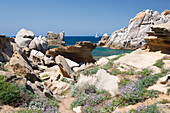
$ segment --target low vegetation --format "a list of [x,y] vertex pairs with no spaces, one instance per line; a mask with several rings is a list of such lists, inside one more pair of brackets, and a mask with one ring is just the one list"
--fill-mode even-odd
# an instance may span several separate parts
[[14,106],[18,106],[24,104],[22,103],[27,103],[31,101],[34,97],[34,95],[24,87],[18,85],[18,84],[6,82],[4,80],[4,75],[0,75],[0,101],[1,103],[6,105],[6,104]]

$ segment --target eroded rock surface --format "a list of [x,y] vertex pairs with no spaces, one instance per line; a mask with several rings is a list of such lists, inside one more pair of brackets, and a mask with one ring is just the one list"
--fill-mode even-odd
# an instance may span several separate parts
[[6,64],[5,67],[7,69],[11,72],[15,73],[16,74],[24,76],[26,78],[32,82],[39,81],[41,81],[38,77],[34,72],[34,71],[27,61],[26,57],[24,58],[19,52],[15,52],[11,58],[9,63]]
[[149,43],[147,44],[149,49],[151,50],[149,51],[160,51],[164,53],[170,54],[170,22],[167,23],[163,24],[162,24],[151,26],[152,31],[148,32],[147,32],[149,36],[147,36],[146,35],[145,40]]
[[46,56],[56,56],[60,55],[64,56],[64,57],[74,61],[78,63],[85,62],[83,63],[90,62],[95,62],[95,59],[94,61],[92,54],[91,56],[91,51],[96,48],[96,44],[94,44],[90,42],[84,41],[86,42],[77,42],[76,45],[69,46],[65,47],[60,47],[51,49],[46,52]]

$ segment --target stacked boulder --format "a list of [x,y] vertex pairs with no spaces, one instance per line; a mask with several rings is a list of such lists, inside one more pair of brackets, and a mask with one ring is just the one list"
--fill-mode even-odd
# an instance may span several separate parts
[[58,46],[65,45],[64,38],[65,34],[64,31],[61,31],[60,34],[57,34],[52,32],[48,32],[47,35],[47,39],[49,46]]
[[120,30],[113,32],[111,36],[109,38],[105,38],[98,42],[98,46],[103,46],[115,49],[136,49],[141,47],[145,42],[144,38],[147,34],[145,33],[148,31],[150,31],[150,27],[151,25],[155,25],[163,23],[167,23],[170,19],[170,10],[166,10],[161,14],[160,15],[157,11],[153,12],[154,11],[147,9],[149,10],[143,11],[137,14],[134,18],[130,20],[129,25],[128,27],[120,29]]

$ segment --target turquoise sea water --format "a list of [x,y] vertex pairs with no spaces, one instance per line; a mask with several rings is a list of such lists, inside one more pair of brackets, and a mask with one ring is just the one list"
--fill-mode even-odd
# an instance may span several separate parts
[[[121,54],[125,53],[129,53],[132,51],[130,50],[118,50],[102,47],[98,47],[92,51],[92,54],[93,56],[96,60],[104,56],[118,55]],[[76,43],[76,42],[83,41],[89,41],[93,43],[98,43],[102,37],[103,36],[99,36],[99,38],[95,38],[95,36],[65,36],[65,38],[66,46],[73,45],[77,44]]]

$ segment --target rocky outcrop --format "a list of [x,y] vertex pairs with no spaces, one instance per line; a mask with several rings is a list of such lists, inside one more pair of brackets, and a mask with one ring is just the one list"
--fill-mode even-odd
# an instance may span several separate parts
[[14,43],[14,38],[7,37],[4,35],[0,35],[0,61],[2,62],[9,61],[12,56],[14,51],[21,51],[19,47]]
[[167,23],[163,24],[162,24],[151,26],[151,30],[153,31],[147,32],[149,36],[146,36],[145,39],[147,42],[148,47],[150,50],[151,51],[163,51],[161,52],[169,54],[170,52],[170,22]]
[[49,46],[56,46],[65,45],[64,38],[65,33],[62,31],[61,30],[60,34],[57,34],[52,32],[48,32],[47,35],[47,39]]
[[91,43],[91,42],[86,41],[84,42],[77,42],[76,45],[69,46],[65,47],[60,47],[51,49],[46,52],[46,56],[56,56],[60,55],[64,56],[64,57],[74,61],[78,63],[85,62],[83,63],[91,62],[95,62],[95,59],[94,61],[92,54],[91,56],[91,51],[96,48],[96,44]]
[[157,11],[153,12],[152,10],[147,10],[139,13],[134,18],[130,20],[129,25],[127,28],[123,28],[112,33],[112,34],[109,38],[107,37],[103,37],[100,42],[99,40],[98,46],[103,46],[115,49],[136,49],[141,47],[145,42],[144,38],[147,34],[145,33],[148,31],[150,31],[150,27],[151,25],[155,25],[168,22],[169,18],[169,10],[165,11],[160,15]]
[[108,34],[106,32],[98,43],[97,46],[104,46],[107,41],[109,38]]
[[48,43],[46,38],[42,36],[36,37],[35,36],[33,32],[25,29],[21,29],[17,34],[15,40],[16,44],[21,48],[23,49],[24,48],[29,48],[30,50],[34,50],[33,49],[38,51],[42,51],[40,52],[45,53],[48,48]]
[[11,72],[15,73],[16,74],[24,76],[26,78],[32,82],[39,81],[41,81],[38,77],[34,72],[34,71],[27,61],[28,61],[25,56],[24,58],[19,52],[15,52],[11,58],[9,62],[9,63],[6,64],[5,67],[7,69]]

